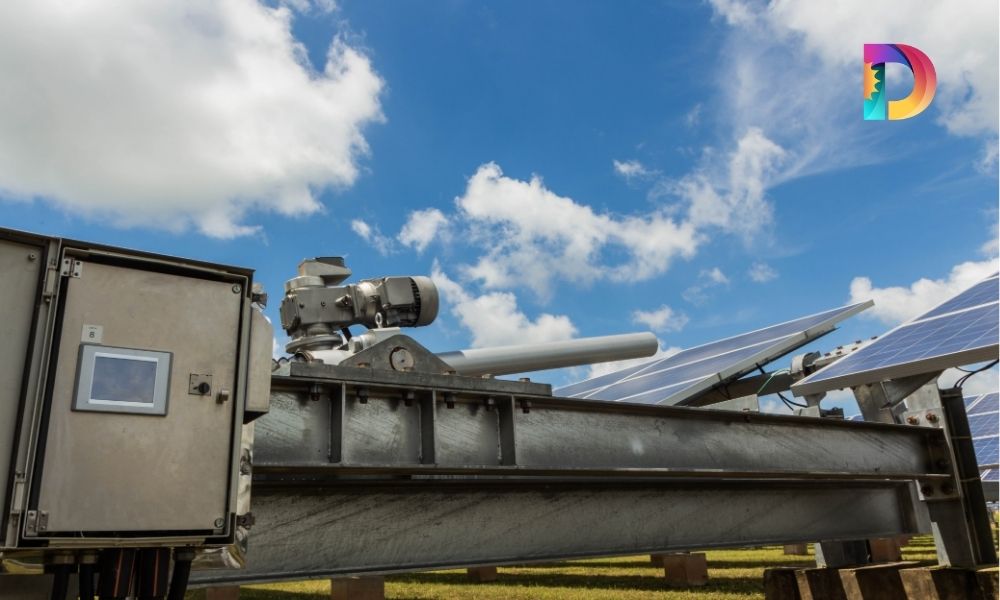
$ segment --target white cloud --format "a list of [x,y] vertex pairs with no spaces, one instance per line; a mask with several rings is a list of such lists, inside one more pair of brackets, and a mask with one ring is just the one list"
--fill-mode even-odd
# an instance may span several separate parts
[[689,320],[685,314],[676,312],[674,309],[667,305],[663,305],[657,309],[651,311],[635,310],[632,314],[632,319],[633,323],[645,325],[654,331],[661,332],[678,331],[682,330]]
[[730,282],[729,278],[717,267],[710,269],[702,270],[699,274],[698,281],[683,292],[682,297],[687,301],[696,305],[704,304],[710,298],[710,289],[721,286],[728,286]]
[[441,293],[446,304],[450,306],[450,311],[472,335],[472,346],[478,348],[514,344],[536,343],[565,340],[574,337],[578,331],[568,316],[543,313],[532,320],[519,310],[515,294],[508,292],[490,292],[480,295],[473,295],[443,272],[439,264],[435,261],[431,276]]
[[[998,128],[998,3],[975,0],[870,2],[866,0],[849,0],[837,2],[800,2],[789,0],[774,0],[768,3],[732,0],[711,0],[715,10],[732,25],[745,31],[756,30],[758,41],[772,45],[794,47],[799,54],[813,54],[825,62],[824,67],[812,69],[827,79],[826,88],[850,84],[852,91],[859,85],[857,74],[863,44],[876,42],[905,43],[918,47],[930,57],[935,66],[939,86],[931,109],[937,112],[939,121],[954,135],[983,136],[994,141]],[[803,85],[801,79],[797,84],[811,93],[802,96],[812,102],[823,95],[823,89]],[[788,111],[789,118],[794,119],[795,112]],[[789,65],[780,65],[786,73]]]
[[777,271],[767,264],[759,261],[752,264],[748,271],[748,275],[752,281],[759,283],[764,283],[772,280],[778,277]]
[[378,251],[381,255],[386,256],[392,252],[393,248],[391,239],[386,236],[376,227],[370,225],[364,221],[359,219],[355,219],[351,221],[351,227],[354,232]]
[[448,219],[441,210],[434,208],[412,211],[407,221],[399,233],[397,239],[403,244],[414,248],[419,252],[423,252],[429,244],[435,240],[448,227]]
[[590,365],[588,369],[587,374],[583,379],[590,379],[655,360],[669,357],[680,352],[683,348],[675,347],[662,348],[662,343],[656,354],[651,357],[646,357],[601,363]]
[[872,299],[875,303],[872,308],[864,312],[861,316],[873,317],[889,325],[895,325],[928,311],[932,308],[997,271],[998,265],[996,258],[977,262],[973,261],[962,263],[952,268],[947,277],[939,279],[922,278],[907,286],[875,287],[869,277],[855,277],[850,284],[851,303]]
[[616,173],[628,181],[650,177],[655,175],[656,173],[647,169],[639,160],[634,160],[624,161],[613,160],[613,166]]
[[[699,242],[699,235],[690,223],[676,220],[665,208],[644,215],[619,217],[596,212],[590,207],[550,191],[537,176],[528,181],[506,177],[494,162],[481,166],[469,180],[464,194],[456,199],[460,219],[468,230],[467,240],[484,251],[476,263],[462,269],[466,278],[480,281],[485,288],[529,287],[544,299],[548,297],[556,280],[587,284],[599,278],[607,278],[616,281],[634,281],[647,279],[665,272],[675,258],[693,256]],[[609,264],[604,254],[609,249],[625,254],[625,260]]]
[[303,216],[323,209],[316,196],[324,189],[350,186],[359,175],[358,159],[369,151],[363,132],[365,125],[382,120],[379,97],[384,84],[363,52],[340,37],[333,39],[321,72],[307,65],[306,50],[292,35],[292,12],[286,7],[271,8],[252,0],[116,2],[105,0],[72,3],[41,1],[0,3],[0,76],[5,90],[0,95],[0,192],[15,199],[43,199],[80,215],[106,219],[123,226],[140,225],[180,230],[189,226],[214,237],[231,237],[255,232],[260,226],[244,223],[251,211]]
[[703,104],[699,102],[692,107],[685,116],[685,122],[688,127],[696,127],[700,122],[703,109]]
[[725,159],[725,169],[718,169],[719,159],[711,150],[698,169],[676,181],[663,181],[654,192],[654,196],[672,193],[687,202],[690,221],[696,228],[717,227],[740,235],[748,242],[763,228],[772,222],[772,209],[765,196],[766,189],[773,180],[786,155],[785,150],[767,137],[760,128],[751,127],[741,136],[735,148]]

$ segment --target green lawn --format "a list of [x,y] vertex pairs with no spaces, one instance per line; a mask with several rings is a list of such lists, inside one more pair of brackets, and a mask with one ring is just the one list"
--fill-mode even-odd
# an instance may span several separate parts
[[[463,569],[390,576],[386,578],[386,598],[397,600],[425,599],[542,600],[610,599],[623,600],[719,600],[763,598],[762,574],[765,568],[780,566],[810,566],[814,564],[811,556],[785,556],[780,546],[756,549],[707,551],[710,583],[701,588],[671,589],[665,585],[662,570],[650,566],[648,555],[607,559],[583,560],[500,568],[498,582],[481,584],[469,582]],[[241,591],[241,598],[247,600],[314,600],[329,598],[329,581],[303,582],[248,586]],[[904,560],[933,562],[935,557],[932,537],[916,537],[904,551]],[[193,591],[188,599],[197,600],[201,594]]]

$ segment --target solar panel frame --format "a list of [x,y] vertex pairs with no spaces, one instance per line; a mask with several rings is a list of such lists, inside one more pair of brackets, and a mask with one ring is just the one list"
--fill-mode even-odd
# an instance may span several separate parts
[[[560,388],[554,391],[554,395],[581,398],[601,399],[633,403],[671,405],[681,405],[716,386],[738,378],[832,331],[839,322],[873,306],[871,300],[813,314],[688,349],[672,356]],[[694,378],[644,390],[635,389],[630,396],[612,398],[602,392],[609,388],[621,385],[638,378],[645,378],[693,364],[712,360],[756,347],[758,351],[741,355],[741,359]],[[736,347],[718,354],[705,356],[702,349],[725,348],[725,343],[734,343],[738,340],[755,341],[755,343]],[[688,362],[658,369],[676,357],[686,353],[697,358]],[[794,329],[795,324],[802,324],[798,329]],[[767,338],[769,331],[774,337]]]
[[[998,275],[994,274],[920,316],[898,326],[863,348],[829,365],[794,384],[791,389],[793,395],[800,396],[915,375],[938,372],[948,368],[996,359],[1000,340],[1000,294],[998,290]],[[935,332],[957,324],[955,333],[943,339],[932,338]],[[909,341],[909,345],[897,346],[891,361],[882,356],[872,364],[872,357],[891,352],[896,344]],[[987,290],[991,294],[988,302],[967,305],[970,297],[977,301],[984,299],[981,290]],[[937,348],[920,342],[933,339],[937,344]],[[985,328],[971,329],[975,323],[985,324]],[[904,352],[909,352],[907,360],[898,360]]]

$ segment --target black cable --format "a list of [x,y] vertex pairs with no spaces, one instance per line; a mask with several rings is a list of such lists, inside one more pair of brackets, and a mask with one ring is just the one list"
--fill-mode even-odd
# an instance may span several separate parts
[[987,370],[998,364],[999,360],[995,360],[980,368],[970,371],[962,369],[962,371],[968,373],[962,377],[955,383],[954,387],[961,388],[968,379],[972,376],[979,373]]
[[168,600],[183,600],[187,587],[191,569],[191,562],[194,557],[193,551],[187,550],[177,550],[175,553],[175,561],[172,579],[170,585],[168,595]]
[[91,563],[81,563],[79,567],[79,596],[80,600],[94,600],[95,595],[94,586],[94,579],[95,565]]
[[67,596],[69,579],[71,571],[71,565],[57,565],[53,568],[54,574],[53,583],[50,596],[50,600],[66,600]]

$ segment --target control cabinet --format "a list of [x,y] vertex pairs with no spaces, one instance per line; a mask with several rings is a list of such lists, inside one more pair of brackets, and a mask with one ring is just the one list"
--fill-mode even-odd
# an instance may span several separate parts
[[[101,546],[109,540],[128,545],[226,544],[235,530],[242,425],[252,414],[265,411],[267,390],[258,383],[269,378],[271,330],[255,304],[250,270],[0,230],[0,333],[5,341],[0,352],[0,475],[4,496],[0,548]],[[250,365],[267,373],[250,373]]]

